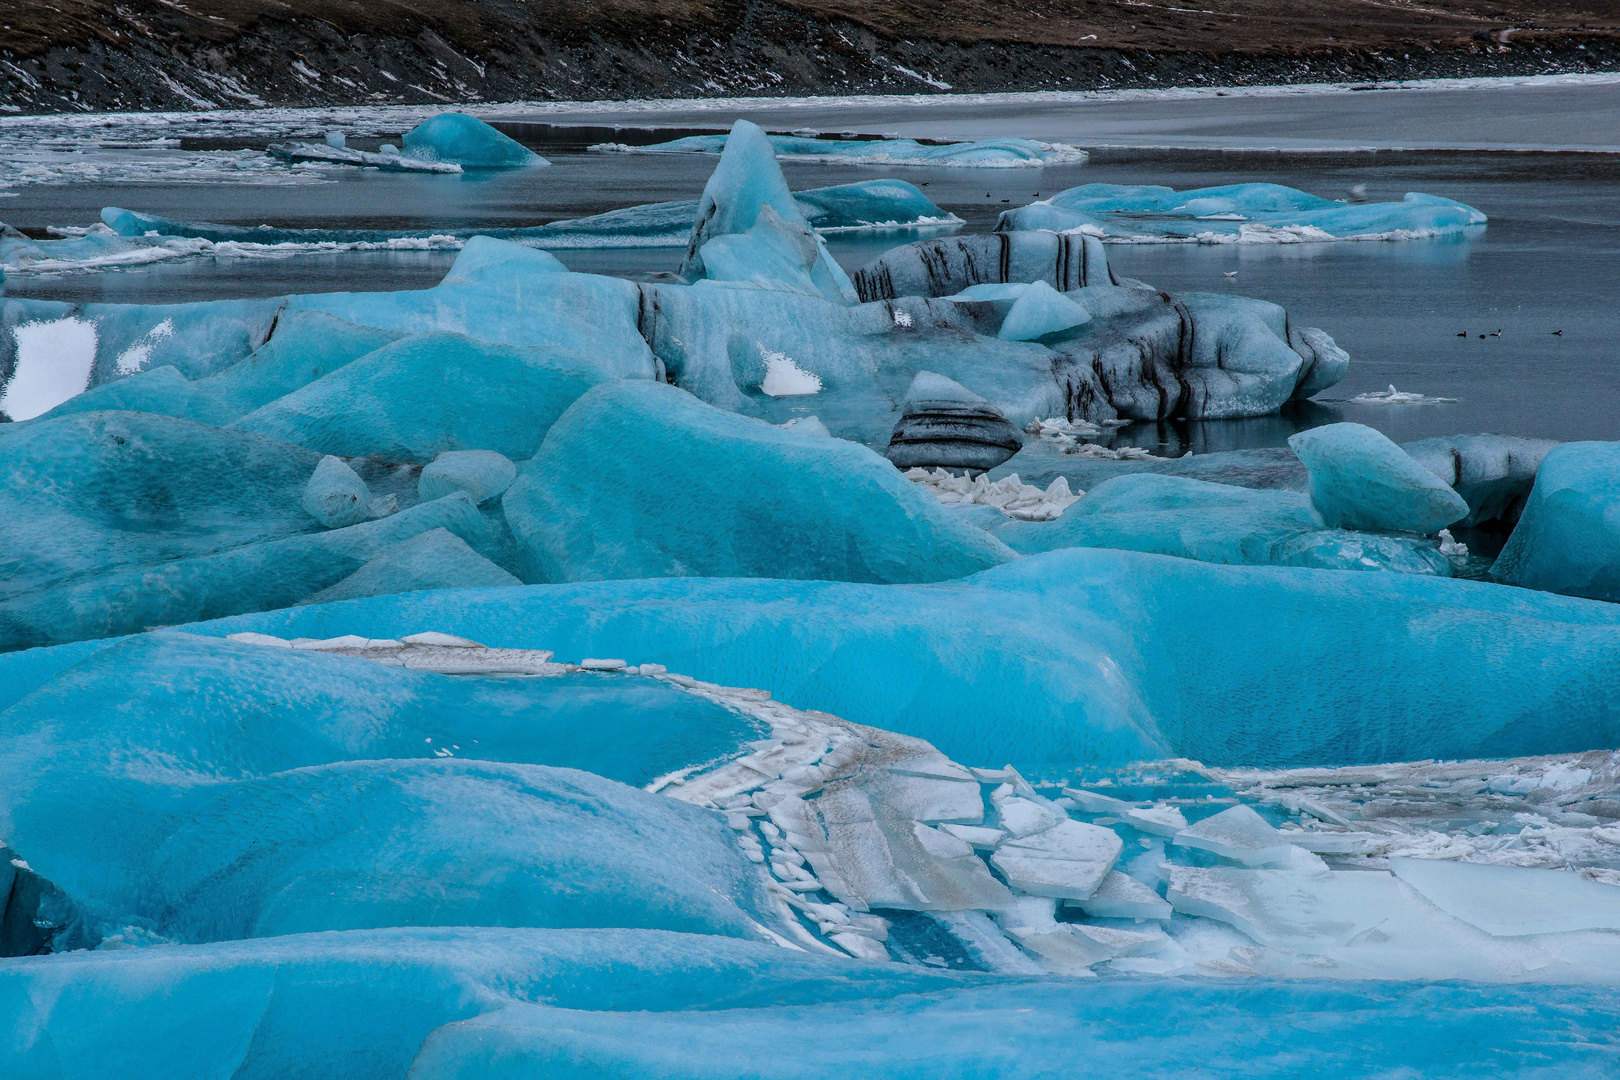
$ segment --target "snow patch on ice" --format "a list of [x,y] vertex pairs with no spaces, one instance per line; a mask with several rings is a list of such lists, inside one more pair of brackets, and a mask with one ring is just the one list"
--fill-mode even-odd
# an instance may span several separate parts
[[765,376],[760,386],[762,392],[770,397],[805,396],[819,393],[823,387],[820,377],[805,370],[784,353],[771,351],[760,345],[760,351],[767,368]]
[[25,323],[12,329],[15,346],[15,368],[0,397],[0,410],[15,421],[27,420],[43,414],[87,388],[97,351],[98,333],[95,322],[70,315],[62,319]]

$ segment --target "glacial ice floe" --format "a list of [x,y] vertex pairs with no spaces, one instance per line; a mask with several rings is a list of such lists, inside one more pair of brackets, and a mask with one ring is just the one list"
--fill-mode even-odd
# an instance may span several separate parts
[[1325,199],[1281,185],[1250,183],[1176,191],[1168,187],[1101,184],[1080,185],[1029,205],[1001,213],[997,232],[1045,231],[1067,233],[1085,230],[1110,242],[1274,244],[1347,240],[1404,240],[1464,234],[1468,228],[1485,224],[1486,216],[1478,210],[1453,200],[1414,192],[1406,194],[1401,202],[1346,203]]
[[1289,444],[1310,472],[1310,502],[1328,525],[1356,529],[1401,531],[1429,536],[1469,515],[1469,503],[1380,432],[1359,424],[1341,423],[1315,428],[1290,436]]
[[[930,144],[900,138],[860,139],[819,138],[789,135],[768,135],[770,149],[779,160],[868,165],[919,165],[967,168],[1015,168],[1084,163],[1089,156],[1082,150],[1063,144],[1009,138]],[[590,147],[595,152],[721,154],[736,135],[735,129],[731,135],[702,135],[643,145],[604,143]]]

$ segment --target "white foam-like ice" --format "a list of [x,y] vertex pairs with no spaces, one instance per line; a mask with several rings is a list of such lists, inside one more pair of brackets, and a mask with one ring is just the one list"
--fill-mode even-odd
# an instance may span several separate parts
[[14,421],[27,420],[46,412],[86,389],[96,357],[98,332],[94,322],[73,315],[62,319],[26,323],[12,328],[15,345],[15,370],[0,396],[0,409]]

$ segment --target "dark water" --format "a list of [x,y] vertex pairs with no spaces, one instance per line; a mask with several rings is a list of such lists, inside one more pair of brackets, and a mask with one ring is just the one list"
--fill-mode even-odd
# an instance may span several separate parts
[[[896,174],[922,186],[935,202],[967,220],[967,230],[989,230],[1000,211],[1082,182],[1157,183],[1179,188],[1249,181],[1276,181],[1334,198],[1361,184],[1372,199],[1395,199],[1411,189],[1456,198],[1485,210],[1491,224],[1469,240],[1247,246],[1119,245],[1108,249],[1116,271],[1170,290],[1228,292],[1271,300],[1287,308],[1294,322],[1324,327],[1353,356],[1350,376],[1315,402],[1276,418],[1191,425],[1139,425],[1122,433],[1122,441],[1174,449],[1208,450],[1276,444],[1301,427],[1347,418],[1372,425],[1401,441],[1439,434],[1486,431],[1561,439],[1620,439],[1620,158],[1604,155],[1449,152],[1271,153],[1105,149],[1089,165],[1007,170],[784,165],[790,184],[799,189]],[[696,197],[713,166],[713,158],[582,153],[575,147],[542,146],[555,167],[508,175],[419,176],[356,171],[330,183],[295,186],[93,183],[24,187],[0,204],[0,216],[26,230],[92,222],[108,203],[170,217],[240,224],[381,228],[533,225],[644,202]],[[348,253],[269,260],[200,260],[96,274],[10,275],[7,294],[68,300],[154,303],[299,292],[423,288],[435,283],[455,256],[449,251]],[[680,252],[668,249],[555,252],[571,269],[624,276],[674,269]],[[1459,399],[1454,404],[1368,405],[1333,401],[1388,387]],[[853,269],[907,236],[832,239],[833,253]]]

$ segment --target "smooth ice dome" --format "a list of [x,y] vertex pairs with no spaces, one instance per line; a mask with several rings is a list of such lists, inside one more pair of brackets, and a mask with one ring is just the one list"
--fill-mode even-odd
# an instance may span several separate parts
[[1381,433],[1362,424],[1340,423],[1315,428],[1290,436],[1289,444],[1309,471],[1311,502],[1329,526],[1380,531],[1400,531],[1429,536],[1469,515],[1468,505],[1458,494]]
[[367,519],[371,496],[366,484],[348,464],[338,457],[327,455],[320,460],[305,489],[301,505],[326,528],[338,528],[356,524]]
[[1003,321],[997,336],[1003,340],[1022,341],[1037,340],[1062,333],[1090,320],[1090,314],[1083,306],[1064,294],[1059,293],[1044,281],[1036,281],[1019,293]]
[[477,504],[481,505],[504,493],[516,477],[518,468],[509,459],[491,450],[453,450],[439,453],[422,471],[418,481],[418,495],[424,501],[431,501],[457,491],[464,491]]
[[1519,521],[1491,571],[1496,579],[1520,586],[1609,601],[1620,601],[1620,443],[1579,442],[1563,444],[1549,451],[1543,459]]
[[546,160],[477,118],[461,113],[443,113],[419,124],[403,137],[403,156],[425,161],[457,164],[465,168],[502,168],[550,165]]
[[503,498],[504,512],[537,580],[594,580],[610,578],[701,575],[883,581],[945,580],[1010,559],[1012,553],[978,529],[957,522],[875,453],[852,443],[794,432],[710,407],[683,391],[656,382],[626,381],[604,384],[584,396],[562,417]]

